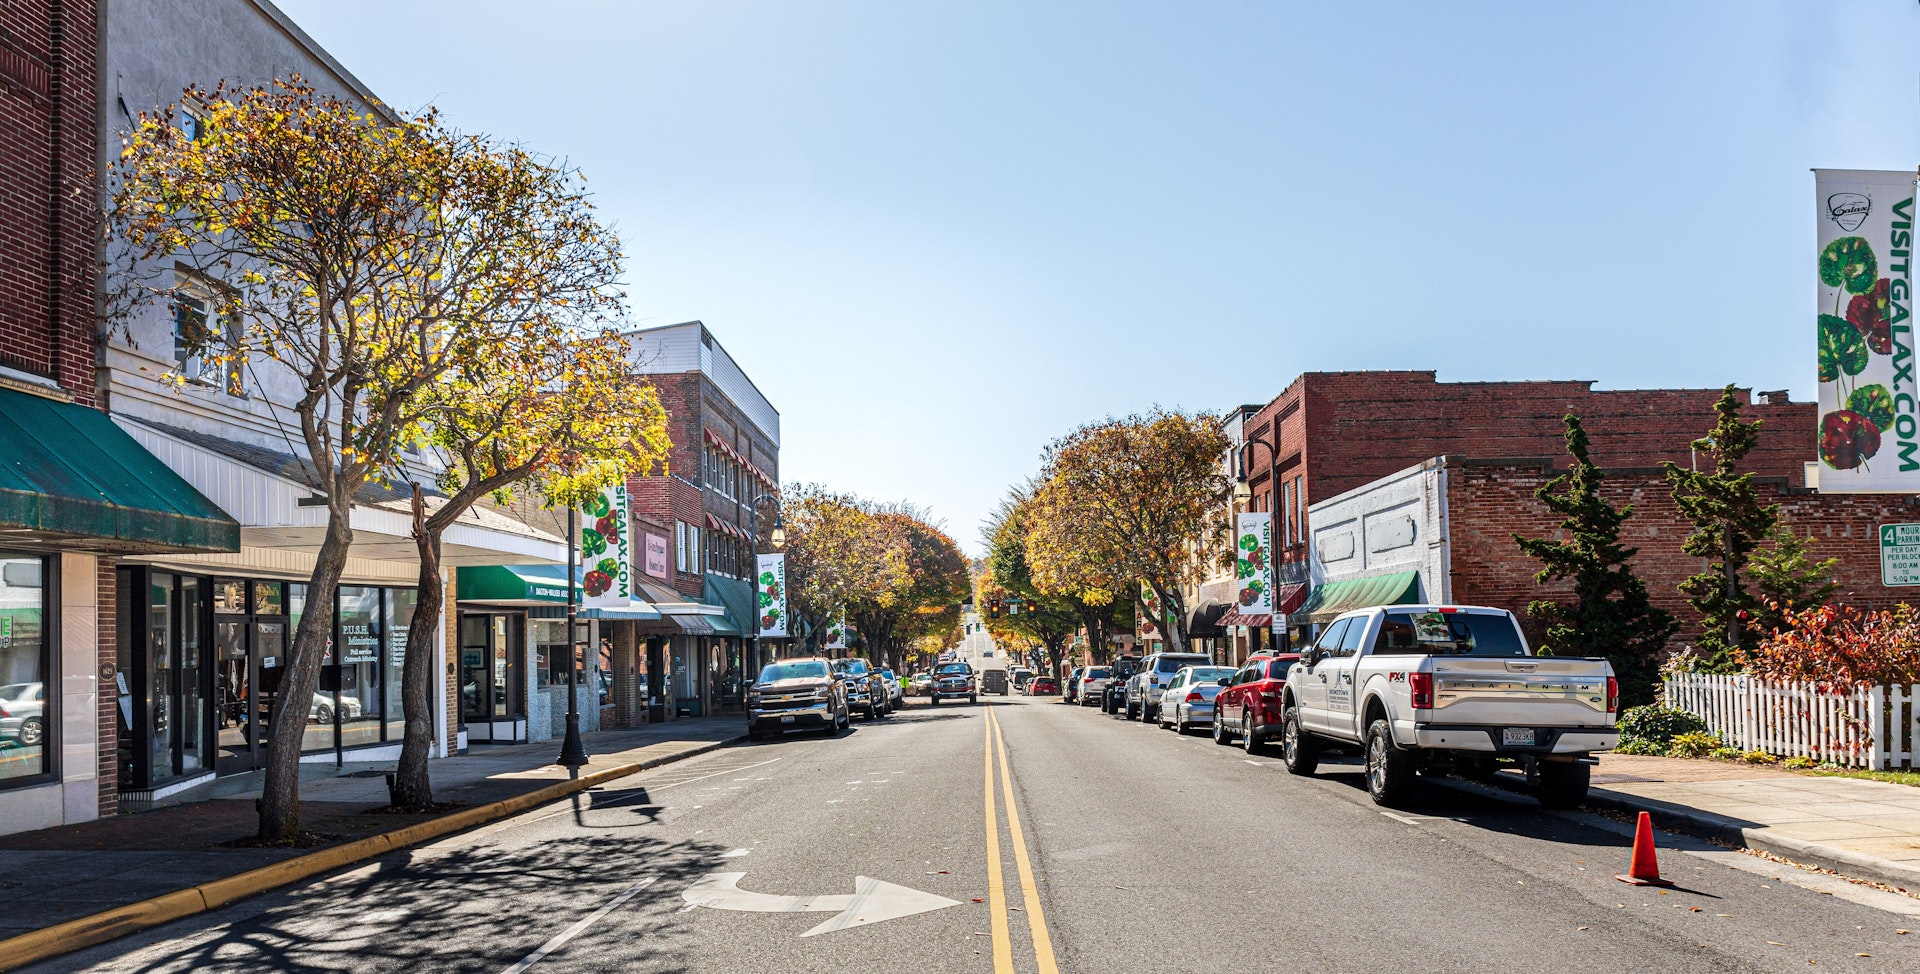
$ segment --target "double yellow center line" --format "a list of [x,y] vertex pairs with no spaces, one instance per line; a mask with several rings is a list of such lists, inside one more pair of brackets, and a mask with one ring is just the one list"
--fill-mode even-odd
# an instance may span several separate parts
[[1001,785],[1005,800],[1008,829],[1014,853],[1038,974],[1059,974],[1015,800],[1006,748],[993,704],[984,708],[986,726],[985,767],[985,819],[987,842],[987,857],[990,885],[988,898],[995,974],[1014,974],[1010,925],[1001,852],[1001,830],[995,791],[995,758],[997,753]]

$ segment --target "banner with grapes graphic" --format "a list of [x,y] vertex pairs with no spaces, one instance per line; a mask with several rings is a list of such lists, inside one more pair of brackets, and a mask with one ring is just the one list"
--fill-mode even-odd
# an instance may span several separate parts
[[1912,325],[1912,262],[1916,182],[1914,172],[1815,170],[1818,232],[1817,348],[1819,403],[1818,454],[1820,458],[1819,488],[1826,492],[1920,492],[1920,408]]
[[758,554],[755,590],[759,623],[758,636],[765,638],[782,638],[788,636],[788,602],[786,588],[784,553]]
[[1271,545],[1271,513],[1238,513],[1236,527],[1236,550],[1237,604],[1239,612],[1250,615],[1267,615],[1273,612],[1272,574],[1270,561]]
[[590,607],[626,607],[634,601],[628,522],[628,496],[624,482],[603,488],[583,505],[578,548],[581,566],[584,570],[580,583],[584,595],[581,604]]

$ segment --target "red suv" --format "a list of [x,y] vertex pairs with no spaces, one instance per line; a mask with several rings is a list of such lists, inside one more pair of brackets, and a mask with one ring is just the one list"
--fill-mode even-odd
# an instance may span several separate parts
[[1213,722],[1213,739],[1217,744],[1226,745],[1238,738],[1249,753],[1257,751],[1268,739],[1277,739],[1282,725],[1284,690],[1288,668],[1300,658],[1298,653],[1258,655],[1248,660],[1220,691],[1215,699],[1215,718]]
[[1047,676],[1038,676],[1029,681],[1026,690],[1029,696],[1052,695],[1059,694],[1059,684],[1055,678]]

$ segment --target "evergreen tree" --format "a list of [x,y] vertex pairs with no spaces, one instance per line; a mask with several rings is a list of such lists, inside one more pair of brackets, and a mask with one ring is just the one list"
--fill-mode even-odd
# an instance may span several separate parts
[[1619,681],[1623,706],[1651,703],[1662,651],[1678,625],[1669,612],[1651,605],[1646,584],[1633,572],[1630,562],[1638,550],[1621,545],[1619,528],[1633,513],[1632,504],[1616,508],[1598,494],[1605,473],[1589,457],[1589,439],[1577,415],[1565,417],[1567,449],[1574,461],[1566,472],[1549,479],[1534,494],[1559,517],[1567,540],[1513,536],[1523,552],[1540,560],[1543,566],[1535,577],[1539,583],[1562,579],[1573,582],[1573,601],[1535,600],[1527,612],[1547,625],[1543,654],[1608,658]]
[[1758,549],[1752,553],[1746,570],[1758,594],[1758,603],[1751,615],[1750,632],[1763,639],[1786,625],[1785,612],[1816,608],[1826,603],[1840,585],[1831,578],[1839,558],[1834,557],[1819,561],[1810,560],[1815,539],[1798,535],[1782,524],[1774,529],[1772,546]]
[[1729,384],[1715,406],[1718,421],[1706,437],[1693,441],[1692,447],[1711,463],[1707,471],[1686,470],[1671,462],[1664,464],[1678,509],[1696,528],[1683,544],[1683,552],[1708,559],[1706,570],[1683,581],[1678,588],[1702,615],[1704,631],[1699,643],[1705,672],[1725,673],[1738,671],[1735,650],[1754,645],[1758,596],[1748,589],[1742,576],[1757,546],[1771,534],[1778,519],[1778,506],[1762,504],[1750,473],[1735,473],[1736,467],[1756,444],[1762,422],[1741,422],[1735,386]]

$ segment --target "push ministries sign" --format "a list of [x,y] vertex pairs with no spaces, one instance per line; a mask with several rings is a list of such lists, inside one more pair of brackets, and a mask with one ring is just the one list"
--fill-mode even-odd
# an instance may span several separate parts
[[1920,387],[1916,380],[1912,310],[1912,274],[1916,180],[1914,172],[1815,170],[1818,211],[1817,358],[1818,362],[1820,487],[1821,491],[1920,493]]

